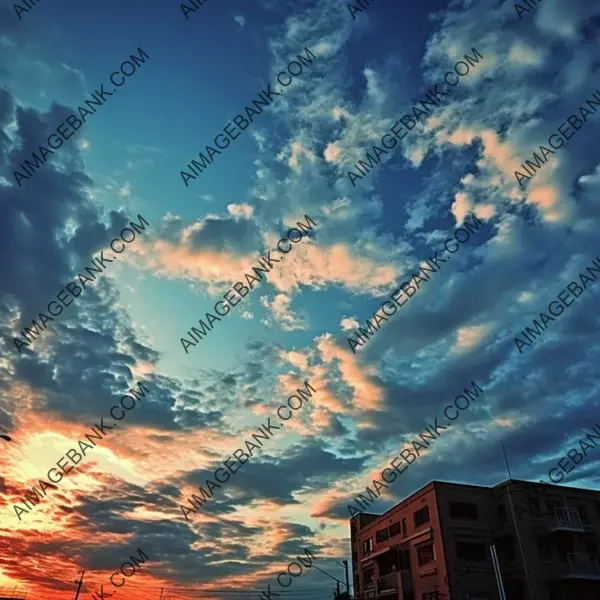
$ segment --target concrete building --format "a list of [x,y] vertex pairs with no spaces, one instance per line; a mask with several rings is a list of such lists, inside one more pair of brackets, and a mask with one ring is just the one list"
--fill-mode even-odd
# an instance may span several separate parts
[[499,600],[499,593],[489,551],[491,543],[496,548],[507,600],[600,600],[600,493],[592,490],[529,482],[513,479],[491,487],[433,481],[383,514],[362,513],[350,519],[354,592],[357,600]]

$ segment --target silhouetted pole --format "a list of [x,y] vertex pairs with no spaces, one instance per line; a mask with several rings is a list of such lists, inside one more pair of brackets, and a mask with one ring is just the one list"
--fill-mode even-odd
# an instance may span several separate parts
[[509,476],[509,482],[507,486],[508,497],[511,514],[512,515],[515,528],[516,537],[523,565],[523,569],[528,590],[528,595],[531,600],[536,600],[531,585],[528,571],[525,556],[523,549],[520,532],[515,514],[511,492],[511,486],[512,478],[505,446],[501,444]]
[[161,588],[160,597],[160,599],[162,599],[163,591],[164,588]]
[[85,573],[85,569],[81,574],[81,576],[79,582],[75,581],[75,583],[78,583],[78,587],[75,598],[74,600],[77,600],[79,596],[82,585],[83,579]]
[[343,559],[343,563],[345,571],[345,578],[346,590],[350,595],[349,580],[348,561]]

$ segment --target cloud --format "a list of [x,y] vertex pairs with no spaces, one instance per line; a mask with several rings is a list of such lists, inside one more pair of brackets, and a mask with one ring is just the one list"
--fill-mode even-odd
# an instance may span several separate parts
[[228,213],[235,217],[249,219],[253,216],[254,211],[254,207],[249,204],[229,204],[227,207]]
[[340,326],[342,330],[347,331],[353,331],[359,327],[360,325],[359,321],[354,317],[344,317],[340,322]]
[[[589,93],[598,47],[593,3],[577,2],[571,7],[548,0],[518,22],[513,4],[485,1],[451,5],[437,12],[409,51],[396,49],[374,24],[406,15],[396,6],[369,13],[369,23],[339,18],[339,3],[322,2],[291,12],[282,7],[280,24],[262,37],[275,73],[308,44],[319,58],[270,109],[269,131],[256,129],[248,139],[256,147],[254,175],[242,202],[233,203],[218,185],[201,196],[197,215],[158,203],[151,235],[140,237],[123,260],[128,288],[150,299],[142,314],[127,312],[113,276],[82,296],[30,351],[17,355],[10,338],[38,314],[40,298],[51,298],[127,221],[129,215],[92,200],[104,192],[113,204],[145,189],[138,172],[162,150],[124,145],[126,174],[103,177],[85,169],[94,156],[73,143],[20,189],[13,184],[12,169],[23,160],[20,148],[34,147],[70,110],[56,103],[41,111],[0,89],[0,197],[5,261],[0,264],[0,385],[3,396],[0,423],[19,443],[2,458],[2,510],[8,511],[34,481],[141,376],[152,391],[75,471],[21,522],[1,529],[13,552],[2,565],[2,577],[66,593],[73,587],[48,577],[60,556],[48,539],[75,553],[77,565],[90,570],[90,586],[113,573],[115,556],[127,556],[131,546],[149,544],[154,555],[148,586],[197,585],[214,590],[227,586],[263,589],[304,543],[322,550],[325,570],[347,550],[347,502],[436,419],[473,380],[486,390],[372,509],[384,510],[434,478],[493,484],[506,476],[496,448],[505,443],[515,475],[539,479],[597,419],[599,386],[592,367],[599,359],[596,281],[521,355],[513,338],[591,262],[597,240],[600,186],[595,131],[591,121],[521,190],[512,172]],[[315,217],[318,227],[275,267],[263,292],[266,319],[245,310],[246,346],[235,351],[228,369],[207,369],[205,361],[183,367],[137,334],[162,315],[135,278],[143,271],[158,292],[167,284],[158,278],[180,279],[211,294],[237,280],[305,213]],[[486,58],[423,125],[355,188],[348,184],[345,169],[475,44]],[[207,474],[306,380],[318,391],[269,445],[245,464],[212,504],[185,522],[178,507]],[[472,211],[486,223],[355,355],[347,346],[346,334],[376,307]],[[46,62],[23,69],[26,55],[48,57],[20,43],[6,44],[2,38],[1,76],[18,87],[26,77],[45,91],[58,75],[78,87],[77,74]],[[597,461],[590,456],[568,482],[596,486]],[[0,20],[0,35],[14,37],[14,14]],[[375,49],[365,60],[363,47]]]
[[261,305],[270,312],[271,316],[276,320],[283,331],[290,331],[307,329],[307,324],[304,317],[297,316],[291,309],[291,299],[287,294],[280,293],[275,296],[271,302],[265,295],[260,298]]

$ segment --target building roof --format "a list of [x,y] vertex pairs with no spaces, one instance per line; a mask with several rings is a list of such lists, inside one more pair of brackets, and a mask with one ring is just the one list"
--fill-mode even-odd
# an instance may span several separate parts
[[[405,498],[382,513],[378,513],[362,511],[358,514],[372,516],[377,518],[382,517],[395,510],[404,504],[408,504],[414,500],[417,496],[427,491],[432,487],[441,486],[452,486],[464,488],[472,488],[482,490],[491,490],[508,486],[510,484],[516,484],[530,486],[540,485],[551,486],[560,489],[574,490],[584,492],[600,493],[598,490],[542,482],[516,479],[506,479],[492,486],[480,485],[438,480],[432,480]],[[355,519],[360,515],[354,515],[349,520]],[[363,527],[368,527],[371,523],[366,523]]]

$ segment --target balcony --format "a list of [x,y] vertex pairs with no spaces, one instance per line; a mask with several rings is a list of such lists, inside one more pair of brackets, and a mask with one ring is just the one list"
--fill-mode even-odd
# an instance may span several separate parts
[[377,586],[378,594],[382,595],[395,592],[402,587],[400,573],[398,572],[394,572],[379,578],[377,581]]
[[600,564],[597,555],[578,553],[568,553],[566,561],[562,561],[558,570],[553,569],[561,579],[583,579],[600,581]]
[[405,597],[404,593],[411,593],[412,589],[412,583],[410,570],[406,569],[406,570],[397,571],[381,577],[377,579],[377,599],[389,600],[394,599],[403,600]]
[[554,515],[549,518],[548,523],[548,528],[550,532],[560,531],[585,532],[579,513],[575,508],[557,508],[554,509]]
[[374,581],[365,584],[365,588],[364,597],[367,599],[375,599],[376,595],[376,586]]

